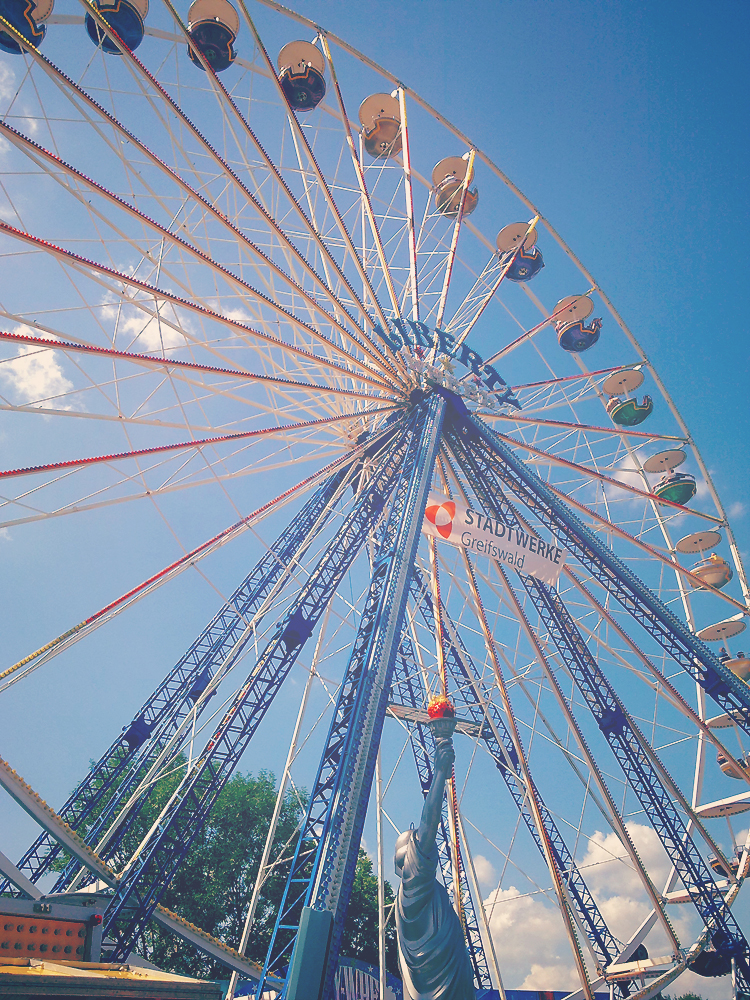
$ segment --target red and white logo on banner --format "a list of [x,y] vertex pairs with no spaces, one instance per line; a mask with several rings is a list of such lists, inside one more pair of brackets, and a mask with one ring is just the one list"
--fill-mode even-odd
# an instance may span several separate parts
[[425,518],[435,527],[437,531],[443,538],[448,539],[452,533],[453,521],[456,511],[456,504],[452,501],[446,501],[439,504],[428,504],[425,510]]

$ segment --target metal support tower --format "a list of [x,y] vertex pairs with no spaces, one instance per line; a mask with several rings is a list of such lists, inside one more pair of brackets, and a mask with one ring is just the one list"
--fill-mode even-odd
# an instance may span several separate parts
[[492,470],[492,480],[503,483],[571,552],[661,646],[670,657],[701,685],[725,712],[732,713],[738,724],[750,735],[750,689],[681,621],[662,602],[549,488],[538,475],[514,454],[488,426],[466,411],[456,429],[459,437],[473,441],[473,453],[482,466]]
[[[303,905],[333,913],[333,927],[326,971],[323,980],[323,996],[331,994],[376,760],[405,611],[411,567],[415,558],[447,401],[436,392],[415,407],[420,416],[420,426],[405,457],[387,521],[372,568],[371,583],[329,731],[271,941],[264,973],[268,973],[294,943]],[[317,849],[311,865],[305,855],[310,842]],[[256,995],[263,995],[262,979]]]
[[105,918],[105,932],[114,941],[113,960],[124,960],[145,927],[155,907],[206,820],[214,804],[317,623],[326,606],[380,516],[388,496],[398,480],[405,451],[413,436],[414,416],[405,427],[398,429],[367,484],[361,489],[353,507],[282,620],[210,740],[165,807],[147,839],[126,868]]
[[[330,476],[305,504],[246,578],[143,705],[133,720],[114,741],[75,789],[58,814],[92,846],[136,788],[139,781],[167,745],[219,666],[227,669],[240,655],[253,634],[249,625],[288,566],[299,559],[328,518],[334,499],[352,471],[352,464],[347,464]],[[17,866],[33,883],[48,871],[63,849],[49,834],[43,832],[24,854]],[[119,828],[115,837],[99,849],[100,856],[109,862],[139,811],[137,807]],[[74,859],[59,877],[52,892],[65,891],[81,867]],[[94,823],[86,830],[88,821],[102,803],[104,807]],[[0,892],[9,891],[9,882],[0,883]],[[198,716],[206,703],[198,707]]]
[[[656,755],[622,704],[588,648],[575,622],[555,590],[532,577],[519,574],[522,583],[549,632],[550,637],[643,808],[704,923],[710,929],[712,942],[718,953],[734,958],[743,990],[750,992],[750,948],[672,800],[654,763]],[[507,482],[517,495],[521,492],[515,479],[507,474],[505,447],[502,454],[488,455],[478,435],[471,433],[472,420],[466,422],[469,433],[451,435],[452,446],[461,457],[464,469],[469,468],[475,492],[487,511],[515,527],[521,527],[514,509],[503,493],[502,483]],[[526,472],[529,489],[542,481]],[[579,543],[583,548],[588,540],[580,539]],[[587,530],[580,524],[581,535]],[[520,499],[526,500],[525,490]]]

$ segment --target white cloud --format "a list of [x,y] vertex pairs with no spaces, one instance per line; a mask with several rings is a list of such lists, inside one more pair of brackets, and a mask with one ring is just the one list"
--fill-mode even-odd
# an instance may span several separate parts
[[0,541],[10,541],[12,540],[10,532],[8,528],[4,527],[4,528],[0,529]]
[[[624,850],[618,837],[613,833],[604,834],[597,831],[591,839],[585,856],[580,865],[587,883],[598,902],[602,915],[615,936],[627,941],[652,908],[640,877]],[[656,833],[650,826],[633,822],[626,825],[637,852],[658,893],[662,892],[671,871],[670,861]],[[670,920],[678,937],[684,945],[692,942],[698,931],[697,921],[692,908],[680,907],[669,911]],[[644,942],[651,956],[670,954],[671,947],[665,932],[657,923]]]
[[[61,396],[73,389],[73,383],[65,377],[56,353],[47,349],[40,350],[32,345],[24,345],[19,348],[18,355],[14,358],[0,363],[0,384],[11,389],[14,394],[14,402],[39,403]],[[57,402],[60,408],[70,408]],[[18,332],[26,332],[26,328],[20,328]]]
[[[642,476],[636,465],[633,455],[627,454],[618,456],[616,468],[605,470],[610,477],[616,481],[644,490],[644,484]],[[605,492],[614,489],[609,486],[605,486]],[[621,496],[620,492],[616,490],[615,496]]]
[[744,516],[747,509],[746,504],[740,501],[736,501],[729,505],[727,512],[728,516],[733,519],[737,519]]
[[497,875],[496,870],[490,861],[480,853],[473,857],[473,861],[477,879],[480,885],[486,887],[497,885]]
[[14,70],[6,63],[0,63],[0,100],[5,101],[11,99],[16,89],[16,80]]
[[531,971],[519,988],[525,990],[555,990],[576,989],[580,987],[580,981],[574,968],[560,964],[544,966],[534,963],[531,967]]
[[[539,894],[522,895],[513,886],[491,893],[485,904],[503,978],[509,988],[561,990],[578,986],[577,975],[563,922],[553,899]],[[628,940],[650,912],[651,906],[640,877],[634,868],[619,839],[613,832],[596,831],[589,841],[585,855],[579,860],[579,867],[598,904],[603,917],[614,935],[624,941]],[[671,869],[670,862],[652,827],[633,822],[626,825],[642,861],[658,892],[662,891]],[[699,930],[697,916],[691,907],[671,908],[669,917],[682,945],[692,943]],[[707,980],[703,983],[692,973],[680,977],[678,990],[669,989],[674,996],[691,989],[710,1000],[719,1000],[726,995],[724,980],[720,980],[724,993]],[[669,954],[671,950],[665,931],[657,923],[644,942],[653,957]]]
[[186,338],[171,326],[165,323],[159,323],[156,318],[150,317],[143,313],[138,314],[121,320],[119,324],[119,332],[133,338],[128,348],[137,353],[157,351],[186,345]]
[[[611,898],[645,899],[642,883],[616,834],[612,832],[605,834],[597,830],[589,841],[587,852],[580,864],[585,873],[585,877],[593,892],[600,898]],[[633,822],[626,825],[640,857],[658,890],[662,889],[670,870],[669,860],[656,833],[650,826]]]
[[512,886],[507,889],[496,889],[485,902],[486,909],[503,979],[509,988],[531,988],[530,981],[537,988],[565,988],[576,984],[576,972],[562,920],[556,907],[539,896],[522,895]]

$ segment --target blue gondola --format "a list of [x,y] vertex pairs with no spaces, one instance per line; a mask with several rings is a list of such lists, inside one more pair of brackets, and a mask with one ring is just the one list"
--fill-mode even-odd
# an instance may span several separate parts
[[237,59],[234,47],[240,24],[237,12],[229,0],[196,0],[190,7],[188,18],[188,33],[192,43],[188,48],[188,53],[192,62],[202,71],[205,67],[193,48],[197,49],[216,74],[225,70]]
[[[133,51],[141,44],[145,33],[144,17],[134,4],[128,0],[118,0],[114,3],[106,4],[99,0],[92,0],[93,5],[112,29],[120,38],[127,48]],[[91,14],[87,12],[85,20],[86,29],[91,40],[107,54],[121,55],[121,50],[117,43],[108,36]],[[147,14],[148,6],[146,2],[145,6]]]
[[[195,680],[189,692],[188,696],[194,705],[197,702],[206,689],[212,677],[211,671],[209,667],[205,667]],[[208,698],[212,697],[216,693],[215,689]]]
[[[0,15],[30,44],[38,48],[45,37],[46,27],[37,18],[38,14],[37,5],[31,0],[0,0]],[[0,31],[0,48],[8,53],[21,54],[24,50],[23,46],[18,42],[7,32]],[[52,7],[50,3],[46,16],[51,12]]]
[[526,282],[530,280],[538,274],[544,266],[543,256],[538,248],[532,247],[527,251],[525,247],[521,247],[518,251],[511,265],[506,274],[506,278],[515,282]]
[[137,749],[144,744],[151,734],[153,728],[153,724],[148,724],[143,716],[141,715],[135,719],[125,731],[124,737],[131,751]]
[[593,347],[599,339],[602,325],[601,319],[597,318],[592,321],[590,326],[584,326],[582,320],[561,324],[556,324],[559,345],[565,350],[572,353],[581,353]]
[[297,112],[308,112],[314,110],[326,94],[326,87],[324,75],[325,63],[322,52],[311,43],[303,41],[293,41],[284,46],[278,57],[279,78],[282,89],[291,108]]

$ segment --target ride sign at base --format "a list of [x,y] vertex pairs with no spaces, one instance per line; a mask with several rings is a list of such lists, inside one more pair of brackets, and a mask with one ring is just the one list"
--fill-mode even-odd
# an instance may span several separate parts
[[426,506],[422,530],[428,536],[445,541],[479,555],[484,555],[497,560],[512,568],[552,585],[556,584],[567,556],[567,551],[543,540],[537,536],[508,525],[502,520],[464,506],[438,493],[431,492]]

